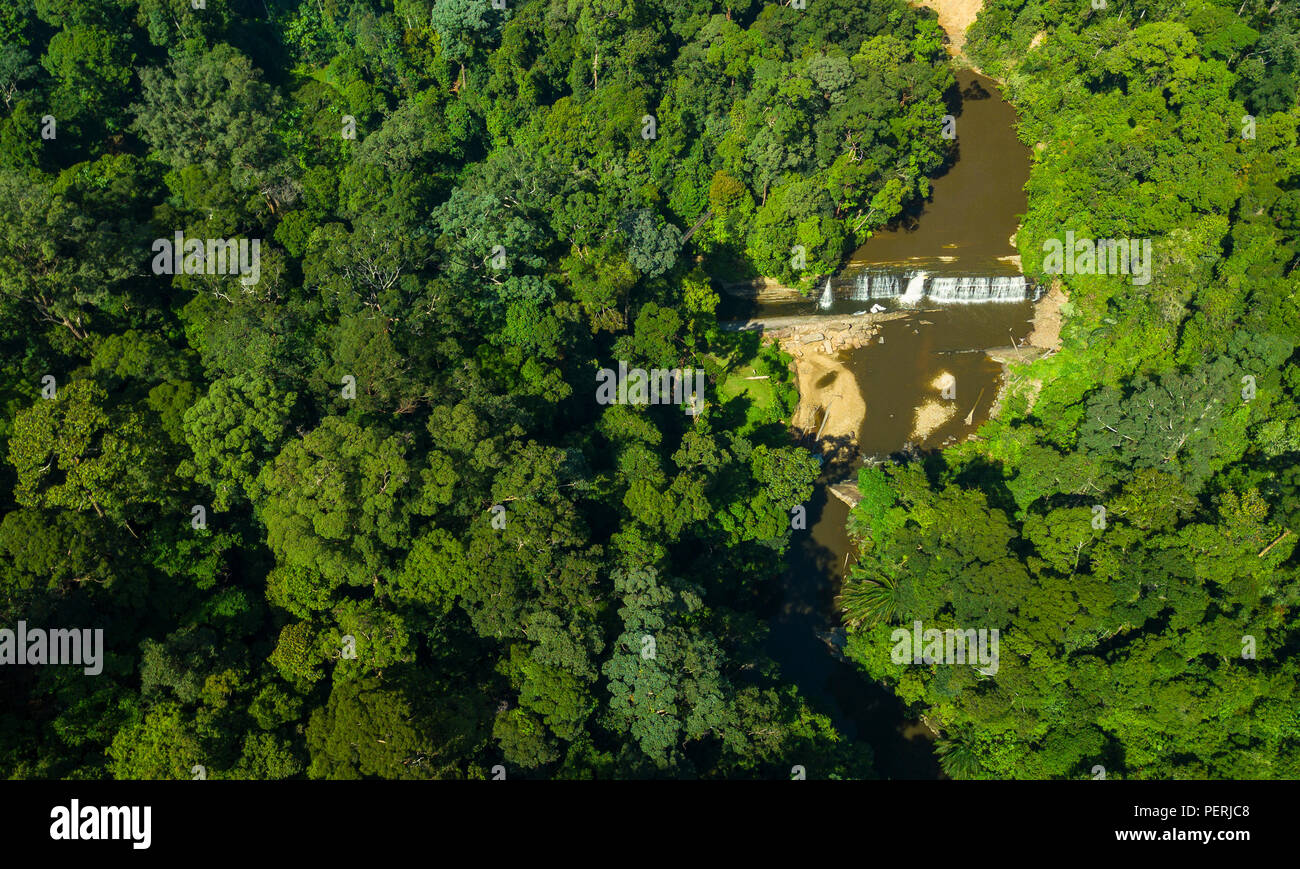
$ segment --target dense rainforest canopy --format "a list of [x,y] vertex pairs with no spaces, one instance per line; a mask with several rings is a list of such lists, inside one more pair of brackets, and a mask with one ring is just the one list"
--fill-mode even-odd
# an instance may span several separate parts
[[[802,9],[754,0],[509,0],[10,0],[0,12],[0,456],[0,624],[104,629],[103,673],[64,667],[5,667],[0,680],[0,772],[11,777],[126,778],[230,778],[485,777],[499,764],[513,776],[788,776],[796,763],[815,776],[872,777],[871,750],[848,742],[786,682],[761,647],[795,507],[810,498],[818,463],[786,435],[794,394],[782,354],[716,328],[714,281],[766,276],[807,285],[929,187],[926,177],[951,157],[939,130],[952,77],[934,16],[895,0],[818,0]],[[705,371],[701,412],[670,405],[597,404],[595,373],[618,365]],[[258,240],[258,274],[158,273],[155,242],[179,239]]]
[[[763,651],[795,507],[811,497],[819,463],[787,435],[794,399],[787,356],[717,325],[718,283],[762,276],[805,288],[837,268],[848,250],[920,197],[954,152],[941,133],[954,78],[934,14],[897,0],[673,0],[7,0],[0,14],[0,624],[104,630],[103,672],[56,666],[0,667],[0,773],[20,778],[232,778],[487,778],[715,777],[874,777],[871,749],[842,735]],[[954,777],[1167,777],[1300,775],[1295,546],[1300,527],[1300,320],[1295,269],[1300,262],[1300,15],[1266,0],[1110,0],[1103,11],[1074,0],[989,0],[967,44],[975,61],[1006,84],[1035,157],[1020,245],[1026,273],[1042,278],[1041,242],[1062,232],[1155,240],[1154,280],[1142,288],[1116,276],[1069,276],[1063,349],[1014,372],[1001,416],[959,447],[864,472],[853,526],[862,554],[843,593],[849,656],[935,726],[945,770]],[[892,664],[890,631],[913,620],[1002,630],[999,672]],[[597,372],[620,365],[705,371],[703,407],[597,403]],[[260,241],[258,275],[157,272],[156,242],[188,238]]]
[[[1045,281],[1043,242],[1069,231],[1091,238],[1151,238],[1155,252],[1154,279],[1141,288],[1122,275],[1066,275],[1065,327],[1060,352],[1014,370],[1002,414],[970,442],[921,460],[862,471],[863,500],[851,518],[864,553],[842,595],[851,657],[918,707],[943,734],[938,748],[946,772],[957,777],[1300,778],[1300,638],[1294,622],[1300,591],[1295,555],[1300,525],[1300,273],[1300,110],[1300,10],[1293,4],[1247,0],[1109,0],[1102,11],[1068,0],[989,0],[966,47],[985,70],[1001,79],[1021,114],[1020,138],[1034,150],[1028,213],[1018,238],[1026,273]],[[898,665],[890,658],[890,631],[917,620],[940,627],[1000,630],[999,672],[987,677],[968,667]]]

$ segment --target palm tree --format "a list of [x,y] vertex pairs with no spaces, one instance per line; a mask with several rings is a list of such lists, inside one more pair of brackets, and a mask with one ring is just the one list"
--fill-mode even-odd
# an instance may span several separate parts
[[857,570],[845,583],[840,596],[839,607],[844,615],[844,622],[847,627],[857,628],[865,624],[869,626],[882,622],[894,621],[901,611],[901,591],[896,581],[890,576],[883,574],[872,577],[857,575]]
[[941,739],[936,744],[935,751],[944,773],[954,780],[974,780],[987,778],[987,773],[979,762],[974,751],[966,744],[952,739]]

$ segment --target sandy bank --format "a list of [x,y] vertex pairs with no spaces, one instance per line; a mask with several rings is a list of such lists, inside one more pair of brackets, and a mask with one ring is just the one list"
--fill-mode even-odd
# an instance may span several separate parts
[[913,0],[914,4],[937,11],[939,23],[949,37],[948,51],[955,56],[963,56],[966,31],[973,23],[982,7],[984,0]]
[[845,362],[842,353],[874,342],[883,322],[908,316],[907,312],[886,312],[881,314],[842,318],[826,316],[787,318],[766,321],[764,339],[777,341],[783,350],[794,357],[793,364],[799,396],[799,402],[791,424],[798,433],[811,439],[820,435],[819,447],[830,461],[850,460],[856,456],[858,436],[866,419],[866,402],[859,383]]
[[806,351],[802,358],[796,358],[795,367],[800,399],[793,422],[794,427],[802,433],[816,435],[819,430],[823,444],[853,449],[866,414],[865,401],[855,377],[846,365],[837,357],[817,351]]

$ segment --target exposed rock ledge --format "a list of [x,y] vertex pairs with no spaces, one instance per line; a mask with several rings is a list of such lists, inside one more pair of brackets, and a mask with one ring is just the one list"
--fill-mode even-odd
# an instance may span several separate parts
[[794,288],[784,286],[773,280],[766,278],[760,278],[751,282],[722,284],[721,289],[729,295],[739,298],[755,301],[761,303],[766,303],[807,301],[810,297]]
[[839,350],[865,346],[876,334],[881,323],[910,316],[908,311],[888,311],[875,314],[867,313],[845,316],[823,315],[818,314],[760,318],[743,321],[721,322],[722,328],[731,331],[762,330],[765,338],[777,341],[783,349],[800,359],[808,345],[821,344],[823,352],[830,354]]
[[862,496],[855,478],[830,485],[827,488],[828,492],[846,504],[851,508],[855,507],[861,500]]

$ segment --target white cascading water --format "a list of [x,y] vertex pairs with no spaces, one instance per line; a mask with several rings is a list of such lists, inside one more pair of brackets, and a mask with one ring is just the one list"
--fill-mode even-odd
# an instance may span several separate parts
[[[1028,298],[1028,282],[1024,276],[930,276],[926,271],[877,269],[860,271],[847,291],[852,301],[871,301],[894,299],[904,305],[916,305],[926,298],[934,302],[955,303],[1018,302]],[[818,304],[821,310],[829,310],[833,300],[829,279]]]
[[935,277],[930,282],[927,295],[935,302],[971,303],[1024,301],[1027,294],[1027,284],[1024,276],[963,276],[961,277]]
[[857,275],[851,290],[851,298],[855,301],[864,301],[870,299],[870,277],[865,271]]
[[818,304],[819,309],[824,310],[829,310],[833,304],[833,298],[831,282],[829,276]]
[[924,294],[927,274],[924,270],[909,275],[906,290],[900,298],[900,302],[904,304],[916,304],[920,302]]
[[857,301],[864,301],[887,298],[896,298],[902,294],[902,281],[899,274],[887,272],[863,272],[858,274],[852,292],[852,298]]

